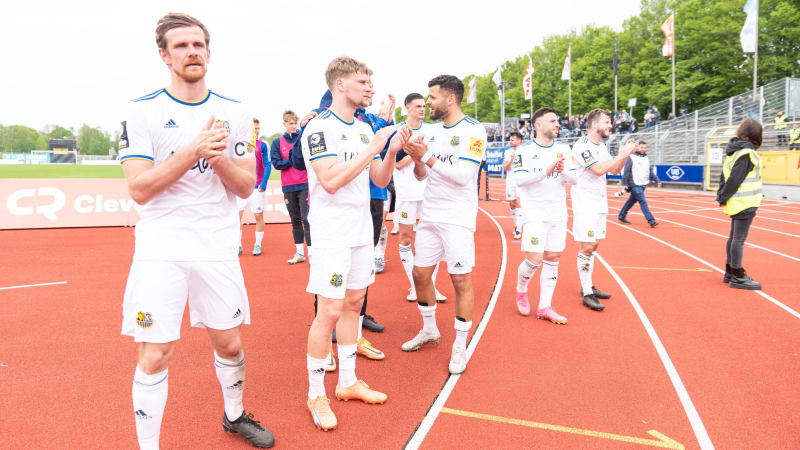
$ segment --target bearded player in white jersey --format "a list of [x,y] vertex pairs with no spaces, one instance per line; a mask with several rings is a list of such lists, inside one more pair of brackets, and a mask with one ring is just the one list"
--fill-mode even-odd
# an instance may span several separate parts
[[555,110],[549,107],[543,107],[536,111],[532,118],[537,136],[529,143],[517,148],[513,171],[524,218],[521,247],[526,256],[518,268],[516,301],[519,312],[526,316],[530,314],[530,306],[528,296],[528,283],[541,266],[539,303],[535,317],[559,324],[567,324],[567,318],[559,314],[552,306],[552,297],[557,282],[559,260],[565,246],[568,214],[567,209],[565,183],[576,184],[576,173],[569,145],[554,141],[560,129]]
[[413,275],[423,327],[415,337],[401,346],[404,351],[416,351],[426,344],[439,342],[440,336],[435,317],[436,305],[432,275],[434,268],[441,260],[445,260],[453,283],[456,299],[454,324],[456,336],[452,349],[449,370],[451,374],[461,374],[466,368],[466,341],[472,322],[474,295],[471,274],[475,261],[474,239],[477,211],[477,187],[476,180],[486,145],[486,131],[480,123],[464,114],[460,107],[464,91],[463,83],[456,76],[440,75],[429,82],[429,95],[427,103],[433,120],[443,120],[428,127],[428,135],[415,137],[405,146],[405,150],[414,160],[414,175],[420,179],[427,178],[421,217],[417,230],[415,248],[416,252]]
[[[398,247],[401,262],[410,284],[409,293],[406,298],[409,302],[417,301],[416,290],[413,277],[414,255],[411,245],[418,216],[422,209],[426,180],[419,180],[415,177],[413,159],[400,151],[398,158],[402,157],[396,164],[394,176],[395,191],[397,200],[396,204],[395,215],[399,230]],[[399,125],[406,124],[412,131],[412,137],[418,135],[425,135],[428,124],[423,121],[425,114],[425,101],[422,95],[418,93],[411,93],[405,99],[404,105],[407,111],[407,120]],[[435,289],[436,302],[445,302],[447,298]],[[438,270],[438,263],[432,275],[434,286]]]
[[223,429],[241,434],[255,447],[271,447],[274,443],[273,435],[243,410],[242,398],[245,376],[245,361],[242,349],[241,324],[249,322],[249,305],[237,253],[239,228],[235,196],[248,197],[254,184],[254,161],[245,150],[251,138],[251,116],[235,101],[208,90],[204,79],[209,58],[209,34],[202,23],[187,15],[170,13],[159,20],[155,31],[160,57],[171,72],[170,86],[135,100],[127,114],[120,140],[120,157],[130,193],[140,217],[135,229],[135,251],[123,302],[122,334],[133,336],[138,345],[138,362],[133,379],[132,396],[138,442],[142,449],[157,449],[167,393],[168,365],[180,335],[182,317],[188,297],[191,326],[206,328],[214,351],[214,365],[224,398]]
[[581,244],[577,259],[577,265],[581,286],[583,305],[595,311],[602,311],[605,307],[598,299],[608,299],[612,295],[594,287],[592,280],[594,264],[594,253],[597,249],[600,240],[606,237],[606,218],[608,211],[608,203],[606,189],[606,173],[617,173],[621,171],[629,155],[636,149],[636,145],[631,141],[621,148],[615,158],[610,155],[602,140],[609,137],[611,122],[609,111],[596,109],[588,113],[587,118],[588,134],[573,145],[572,153],[577,164],[578,181],[571,191],[573,214],[573,238]]
[[[339,363],[339,380],[334,392],[338,400],[357,399],[374,405],[386,402],[387,394],[371,389],[363,380],[358,380],[355,373],[359,317],[366,289],[375,279],[372,217],[370,211],[370,178],[376,186],[386,187],[394,171],[396,154],[412,133],[408,127],[384,127],[375,134],[367,123],[355,119],[356,109],[370,107],[374,92],[371,80],[372,72],[365,64],[345,56],[334,59],[329,65],[325,74],[327,84],[332,96],[332,105],[309,122],[302,136],[302,151],[308,174],[310,208],[308,217],[314,249],[307,291],[318,296],[318,310],[308,334],[307,361],[309,385],[307,405],[316,426],[323,430],[335,429],[338,423],[325,392],[324,379],[333,329],[336,328]],[[379,155],[395,131],[384,160]]]
[[513,239],[520,239],[523,219],[520,199],[514,177],[514,171],[512,166],[517,151],[523,140],[522,133],[515,131],[510,134],[509,141],[510,147],[504,153],[503,169],[507,172],[506,181],[506,199],[509,203],[510,212],[514,226]]

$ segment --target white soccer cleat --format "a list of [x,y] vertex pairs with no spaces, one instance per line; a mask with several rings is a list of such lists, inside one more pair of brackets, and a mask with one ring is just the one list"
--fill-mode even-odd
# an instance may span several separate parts
[[292,257],[292,258],[287,261],[288,264],[292,265],[304,262],[306,261],[306,259],[304,255],[297,253]]
[[446,301],[447,299],[447,297],[445,296],[436,289],[435,290],[435,298],[437,302],[442,303]]
[[422,348],[426,344],[438,343],[440,340],[440,334],[437,328],[431,331],[423,329],[413,338],[402,344],[402,350],[407,352],[416,351]]
[[452,348],[451,359],[449,365],[449,372],[454,375],[460,374],[465,371],[467,362],[466,357],[466,345],[462,344],[454,343]]
[[414,287],[410,287],[412,288],[409,288],[409,293],[407,297],[406,296],[406,300],[410,302],[414,302],[418,300],[417,295],[416,297],[416,292]]
[[395,223],[391,231],[391,234],[394,235],[398,234],[399,232],[399,223]]

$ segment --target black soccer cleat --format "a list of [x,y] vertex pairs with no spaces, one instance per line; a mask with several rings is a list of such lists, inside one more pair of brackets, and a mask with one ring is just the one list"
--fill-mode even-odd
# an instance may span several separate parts
[[583,299],[583,305],[595,311],[604,311],[604,305],[598,301],[597,297],[593,294],[588,295],[584,295],[582,299]]
[[370,331],[375,332],[383,332],[385,328],[382,324],[378,323],[371,315],[365,315],[363,320],[362,327]]
[[271,432],[261,425],[260,422],[253,419],[253,414],[243,411],[241,416],[234,421],[229,421],[225,413],[223,413],[223,418],[222,423],[223,429],[227,432],[240,434],[247,439],[252,446],[259,448],[269,448],[275,445],[274,438]]
[[603,300],[609,299],[611,298],[611,294],[606,292],[601,291],[592,286],[592,292],[595,297],[599,299],[605,299]]

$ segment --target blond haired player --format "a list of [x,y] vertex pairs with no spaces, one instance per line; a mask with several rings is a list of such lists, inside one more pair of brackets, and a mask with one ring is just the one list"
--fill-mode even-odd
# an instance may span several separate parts
[[405,150],[414,160],[414,174],[419,179],[427,178],[421,216],[417,231],[415,246],[416,251],[413,274],[423,326],[416,336],[402,345],[403,351],[415,351],[429,343],[436,343],[441,339],[435,317],[436,306],[432,275],[434,268],[441,260],[445,260],[453,283],[456,298],[454,326],[456,330],[456,338],[452,348],[449,369],[451,374],[461,374],[466,368],[466,341],[472,322],[474,299],[471,274],[475,261],[474,239],[477,211],[477,187],[476,180],[486,145],[486,131],[480,123],[464,114],[460,107],[464,91],[463,83],[456,76],[442,75],[430,80],[428,102],[432,120],[443,120],[429,127],[428,135],[415,138],[405,146]]
[[168,366],[179,338],[183,312],[188,298],[191,326],[206,328],[214,353],[214,366],[224,399],[223,428],[227,431],[241,434],[255,447],[271,447],[274,443],[273,435],[244,411],[242,400],[245,376],[245,361],[242,349],[241,324],[250,322],[248,299],[237,254],[239,228],[236,210],[236,196],[247,197],[252,191],[255,180],[253,158],[244,150],[251,139],[251,116],[235,101],[207,89],[205,82],[206,66],[209,61],[209,35],[204,25],[188,15],[171,13],[161,18],[155,31],[160,57],[170,71],[170,86],[134,100],[127,114],[120,140],[120,157],[130,193],[140,217],[135,229],[135,250],[123,302],[122,333],[133,337],[138,344],[138,363],[133,377],[132,396],[138,442],[142,449],[158,449],[161,423],[167,398]]
[[[373,404],[386,402],[387,395],[372,389],[362,380],[358,380],[355,373],[359,316],[367,287],[374,281],[374,250],[369,188],[370,179],[378,186],[386,186],[391,178],[397,153],[411,133],[408,127],[385,127],[374,134],[369,124],[355,119],[356,110],[370,106],[374,92],[371,80],[372,71],[364,64],[348,57],[338,57],[330,63],[325,74],[327,84],[332,96],[332,105],[308,123],[301,139],[303,156],[308,173],[310,209],[308,218],[314,244],[314,257],[311,264],[307,291],[318,296],[318,310],[308,334],[307,361],[309,385],[307,405],[316,426],[323,430],[335,429],[338,423],[325,392],[324,378],[332,331],[336,328],[339,364],[339,378],[335,391],[336,398],[342,400],[356,399]],[[380,156],[389,137],[397,130],[383,161]]]

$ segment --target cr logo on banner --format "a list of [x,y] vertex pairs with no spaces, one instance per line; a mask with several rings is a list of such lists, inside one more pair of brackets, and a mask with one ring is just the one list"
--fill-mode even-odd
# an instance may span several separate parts
[[[59,189],[51,187],[41,187],[37,189],[22,189],[14,192],[7,198],[7,209],[11,214],[21,216],[27,215],[40,214],[44,215],[47,219],[56,221],[56,212],[60,211],[65,205],[65,194]],[[19,200],[29,197],[50,197],[50,203],[38,205],[34,208],[33,206],[19,206]]]

